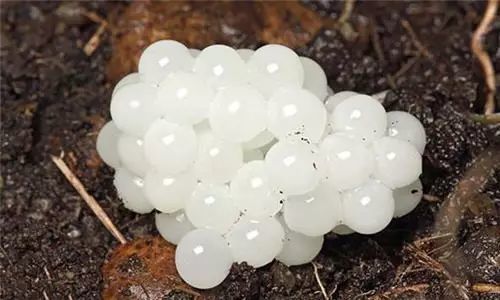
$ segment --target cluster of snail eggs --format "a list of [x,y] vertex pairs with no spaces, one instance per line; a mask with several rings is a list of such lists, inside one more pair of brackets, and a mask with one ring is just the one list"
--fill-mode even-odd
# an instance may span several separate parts
[[393,217],[403,216],[415,208],[422,196],[421,173],[421,155],[425,146],[425,132],[420,122],[409,113],[396,111],[387,113],[379,102],[369,96],[346,91],[334,94],[328,87],[325,73],[317,63],[281,45],[266,45],[256,50],[242,49],[237,50],[223,45],[213,45],[202,50],[190,49],[175,41],[166,40],[156,42],[147,47],[140,58],[138,71],[123,78],[115,87],[111,102],[111,121],[102,128],[97,140],[97,150],[104,161],[116,170],[114,184],[126,208],[138,213],[147,213],[157,209],[156,224],[159,232],[166,240],[177,245],[175,260],[179,274],[188,284],[201,289],[214,287],[223,281],[234,262],[246,262],[253,267],[261,267],[276,259],[289,266],[309,263],[319,252],[323,243],[323,236],[329,232],[373,234],[387,226]]

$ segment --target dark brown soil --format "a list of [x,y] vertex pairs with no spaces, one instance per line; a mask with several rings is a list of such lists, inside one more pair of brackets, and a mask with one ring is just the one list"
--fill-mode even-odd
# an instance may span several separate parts
[[[492,290],[500,285],[500,236],[499,227],[500,193],[500,125],[483,125],[472,120],[471,113],[481,113],[484,100],[484,78],[470,51],[470,37],[484,10],[485,3],[457,2],[357,2],[347,23],[340,25],[334,22],[341,14],[343,2],[306,1],[301,4],[274,3],[272,7],[260,4],[160,4],[154,10],[150,4],[98,3],[29,3],[1,2],[1,108],[0,299],[98,299],[103,286],[101,267],[107,254],[118,245],[51,162],[49,155],[64,151],[66,161],[129,240],[155,233],[151,215],[140,216],[123,209],[112,185],[112,171],[101,162],[95,151],[95,135],[109,117],[108,109],[113,80],[131,67],[122,64],[126,34],[113,25],[127,23],[143,30],[136,21],[160,20],[165,23],[147,25],[163,27],[160,37],[169,34],[170,18],[158,19],[158,13],[177,17],[168,7],[179,9],[176,32],[198,48],[216,42],[252,47],[275,41],[292,45],[302,54],[314,58],[324,67],[332,89],[374,93],[389,90],[383,102],[386,108],[410,111],[424,123],[428,136],[422,180],[426,194],[434,196],[422,202],[414,212],[393,222],[382,233],[371,236],[328,236],[320,254],[313,264],[290,268],[276,262],[257,270],[245,265],[235,265],[228,279],[209,294],[221,299],[324,299],[319,281],[331,299],[500,299]],[[110,23],[93,55],[87,56],[82,49],[100,25],[84,16],[84,11],[94,12]],[[496,69],[500,71],[500,21],[499,17],[484,42]],[[164,299],[186,299],[189,295],[175,292],[165,295]],[[145,46],[138,43],[129,46],[131,61],[139,54],[134,49]],[[418,42],[403,24],[411,26]],[[153,33],[144,40],[158,38]]]

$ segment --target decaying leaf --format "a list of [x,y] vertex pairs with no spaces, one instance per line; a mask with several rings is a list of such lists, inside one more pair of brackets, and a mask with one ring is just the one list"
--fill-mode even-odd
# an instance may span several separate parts
[[126,244],[116,247],[112,252],[102,267],[102,272],[104,280],[104,288],[102,294],[103,299],[163,299],[168,295],[175,292],[181,292],[199,299],[199,293],[183,282],[177,273],[174,260],[175,256],[175,246],[167,242],[160,237],[146,237],[137,239]]

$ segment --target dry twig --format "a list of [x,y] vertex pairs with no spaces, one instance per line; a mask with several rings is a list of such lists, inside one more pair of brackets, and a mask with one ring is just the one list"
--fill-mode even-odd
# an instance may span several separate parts
[[319,276],[317,264],[313,262],[311,263],[312,265],[314,270],[314,274],[317,282],[320,288],[322,294],[325,300],[329,300],[330,298],[327,293],[325,288]]
[[483,70],[487,89],[486,102],[484,108],[484,112],[486,115],[493,114],[495,110],[495,95],[496,91],[495,76],[495,72],[490,58],[488,54],[484,49],[482,43],[483,37],[488,31],[491,24],[496,17],[498,6],[498,0],[489,0],[483,18],[474,33],[471,40],[471,48],[473,53],[480,63]]
[[125,244],[127,241],[121,233],[115,226],[110,219],[106,213],[94,198],[87,192],[85,188],[81,182],[68,167],[61,157],[51,156],[52,160],[54,163],[64,175],[66,178],[92,210],[102,223],[108,230],[121,244]]
[[83,49],[85,54],[88,56],[92,55],[93,53],[97,48],[100,44],[101,40],[101,36],[104,32],[108,25],[107,21],[102,18],[95,13],[86,11],[82,14],[84,15],[92,21],[96,23],[100,24],[97,30],[96,31],[88,41],[85,45]]
[[406,20],[401,20],[401,24],[407,32],[409,35],[414,45],[419,51],[422,55],[429,59],[432,59],[433,57],[432,53],[424,46],[418,38],[410,23]]
[[500,286],[495,284],[485,283],[477,283],[472,286],[472,290],[479,293],[489,293],[500,294]]

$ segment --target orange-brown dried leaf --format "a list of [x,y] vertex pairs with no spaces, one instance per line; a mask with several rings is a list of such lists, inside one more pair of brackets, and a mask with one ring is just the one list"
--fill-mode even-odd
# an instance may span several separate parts
[[195,291],[181,280],[176,270],[174,259],[175,257],[175,246],[171,244],[159,237],[147,237],[134,240],[126,244],[121,245],[114,249],[102,267],[102,272],[104,280],[104,288],[102,294],[103,299],[163,299],[173,292],[182,292],[193,295],[193,299],[200,294]]

